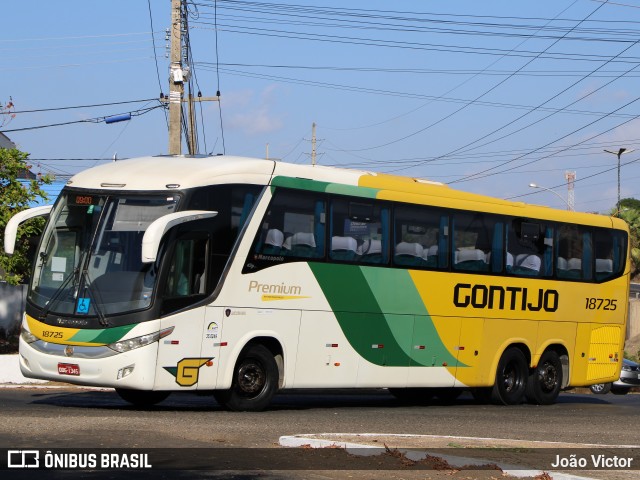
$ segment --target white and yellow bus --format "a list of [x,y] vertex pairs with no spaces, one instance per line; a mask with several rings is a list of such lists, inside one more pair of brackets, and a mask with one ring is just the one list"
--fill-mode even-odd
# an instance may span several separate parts
[[564,211],[461,192],[438,183],[377,173],[236,157],[157,157],[112,162],[77,174],[68,183],[53,206],[19,212],[6,226],[5,249],[11,253],[18,224],[35,215],[49,214],[31,277],[20,341],[20,367],[26,377],[115,388],[122,398],[136,404],[154,404],[173,391],[211,391],[220,404],[232,410],[264,410],[279,389],[365,387],[386,388],[402,399],[455,398],[462,388],[500,404],[553,403],[563,388],[615,381],[621,368],[629,288],[628,226],[618,218]]

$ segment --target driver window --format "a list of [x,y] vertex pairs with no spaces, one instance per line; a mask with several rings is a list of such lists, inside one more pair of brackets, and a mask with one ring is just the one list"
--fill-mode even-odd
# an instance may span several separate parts
[[169,266],[165,294],[165,298],[179,298],[188,297],[194,295],[205,295],[207,288],[206,264],[207,262],[208,239],[206,236],[198,237],[189,236],[189,237],[178,239]]

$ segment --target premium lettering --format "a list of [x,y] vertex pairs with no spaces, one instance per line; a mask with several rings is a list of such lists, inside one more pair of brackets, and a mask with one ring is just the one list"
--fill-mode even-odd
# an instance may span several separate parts
[[248,291],[251,292],[255,292],[267,294],[299,295],[301,294],[301,287],[296,285],[287,285],[283,283],[279,284],[264,284],[257,281],[250,281]]
[[558,291],[551,289],[531,289],[524,287],[504,287],[493,285],[471,284],[459,283],[454,288],[453,304],[457,307],[483,309],[538,311],[554,312],[558,309],[559,297]]

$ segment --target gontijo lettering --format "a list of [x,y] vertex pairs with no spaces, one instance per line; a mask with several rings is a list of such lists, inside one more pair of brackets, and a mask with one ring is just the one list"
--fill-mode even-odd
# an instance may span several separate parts
[[529,289],[525,287],[506,287],[490,285],[459,283],[454,286],[453,302],[456,307],[484,309],[489,309],[533,311],[541,311],[554,312],[558,309],[559,299],[558,291],[551,289]]

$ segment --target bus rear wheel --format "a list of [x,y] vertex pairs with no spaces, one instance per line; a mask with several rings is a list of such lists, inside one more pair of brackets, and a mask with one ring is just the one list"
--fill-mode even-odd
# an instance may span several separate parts
[[526,396],[529,402],[540,405],[549,405],[555,403],[561,389],[563,379],[562,364],[559,356],[555,351],[549,350],[542,354],[537,366],[532,372],[528,379],[526,391]]
[[522,351],[514,347],[510,347],[504,352],[498,364],[495,383],[492,392],[492,401],[497,404],[510,405],[520,404],[524,401],[525,393],[529,371],[527,361]]
[[124,389],[116,388],[115,391],[121,398],[127,402],[139,407],[145,407],[154,405],[163,401],[170,395],[170,391],[151,391],[128,389]]
[[219,390],[214,392],[214,397],[221,406],[233,411],[261,411],[268,406],[277,390],[279,379],[278,367],[272,352],[263,345],[253,345],[246,348],[241,354],[234,369],[232,384],[230,390]]

